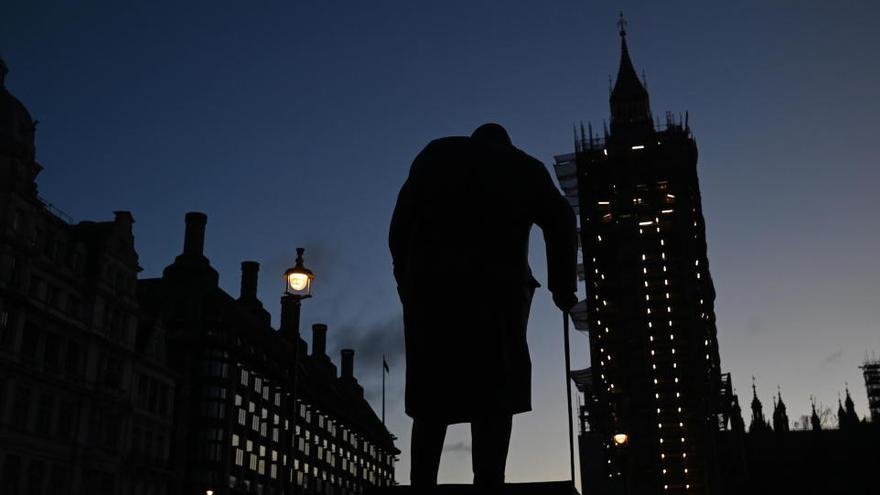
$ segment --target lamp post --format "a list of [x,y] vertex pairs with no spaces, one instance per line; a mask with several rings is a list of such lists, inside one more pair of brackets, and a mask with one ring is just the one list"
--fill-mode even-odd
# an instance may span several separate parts
[[623,484],[623,493],[629,495],[629,461],[627,449],[629,441],[629,434],[622,432],[618,432],[612,436],[612,441],[614,446],[616,463],[615,464],[622,470]]
[[[303,300],[312,297],[311,290],[311,284],[315,277],[312,271],[305,268],[303,258],[304,248],[297,248],[297,255],[294,266],[284,271],[284,280],[285,286],[281,301],[282,310],[280,327],[282,336],[292,341],[294,350],[292,375],[291,380],[291,411],[289,436],[291,443],[290,455],[285,469],[290,469],[293,465],[296,449],[296,426],[298,414],[298,380],[300,345],[300,320],[301,304]],[[291,484],[297,483],[295,475]]]

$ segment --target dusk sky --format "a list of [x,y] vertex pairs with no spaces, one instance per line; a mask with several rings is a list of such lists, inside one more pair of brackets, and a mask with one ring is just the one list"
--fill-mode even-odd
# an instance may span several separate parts
[[[403,412],[402,323],[387,244],[388,225],[397,194],[415,154],[434,137],[469,133],[478,125],[492,120],[506,126],[515,144],[551,167],[554,155],[572,152],[572,123],[607,120],[609,76],[616,74],[619,56],[618,10],[627,14],[629,48],[638,72],[645,71],[654,116],[688,111],[700,154],[698,163],[712,276],[717,290],[716,310],[722,369],[732,372],[747,424],[753,374],[767,413],[779,385],[793,422],[809,412],[809,396],[836,411],[838,395],[848,383],[860,417],[868,412],[860,364],[871,353],[880,354],[880,219],[880,170],[876,149],[880,132],[879,3],[810,1],[692,2],[483,1],[265,2],[52,2],[11,0],[0,6],[0,52],[10,68],[6,85],[38,118],[37,159],[45,168],[38,179],[40,195],[78,220],[111,220],[113,210],[131,210],[143,277],[157,277],[182,249],[184,213],[198,210],[208,214],[206,252],[225,290],[237,296],[241,260],[261,262],[260,296],[277,324],[282,271],[292,265],[296,246],[304,246],[306,263],[317,275],[313,299],[304,302],[302,323],[327,322],[335,361],[340,347],[356,348],[355,370],[378,412],[381,353],[390,360],[388,424],[403,451],[396,478],[409,482],[409,420]],[[507,474],[510,481],[567,479],[568,465],[561,317],[543,288],[535,297],[529,335],[533,364],[533,413],[516,416]],[[440,473],[441,482],[471,482],[468,427],[451,427]],[[546,283],[541,234],[534,230],[530,257],[538,279]],[[588,366],[587,338],[573,334],[574,367]],[[469,283],[463,273],[448,280],[450,310],[455,310],[455,283]]]

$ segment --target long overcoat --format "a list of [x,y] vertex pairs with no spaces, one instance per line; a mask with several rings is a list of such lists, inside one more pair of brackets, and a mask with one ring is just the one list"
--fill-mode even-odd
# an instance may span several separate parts
[[515,147],[467,137],[449,137],[432,141],[414,160],[409,175],[400,192],[392,220],[389,239],[398,289],[403,307],[406,350],[406,412],[410,417],[452,424],[500,414],[513,414],[531,410],[531,364],[526,338],[526,328],[533,291],[540,285],[532,276],[528,263],[529,232],[534,223],[542,229],[547,252],[549,290],[572,293],[576,291],[576,225],[573,211],[553,183],[543,164]]

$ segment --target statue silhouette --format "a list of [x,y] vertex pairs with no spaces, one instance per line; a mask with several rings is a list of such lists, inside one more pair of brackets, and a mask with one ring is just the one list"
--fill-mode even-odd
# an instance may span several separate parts
[[531,410],[531,363],[525,334],[532,296],[539,284],[533,277],[528,264],[529,231],[534,223],[543,229],[548,267],[548,285],[557,306],[566,311],[576,303],[576,220],[571,207],[556,188],[542,163],[513,146],[505,129],[498,124],[484,124],[469,137],[447,137],[430,142],[414,160],[408,178],[401,189],[391,223],[389,242],[404,316],[406,353],[406,413],[413,418],[411,481],[414,486],[435,486],[447,425],[471,422],[474,483],[484,487],[500,487],[503,483],[513,415]]

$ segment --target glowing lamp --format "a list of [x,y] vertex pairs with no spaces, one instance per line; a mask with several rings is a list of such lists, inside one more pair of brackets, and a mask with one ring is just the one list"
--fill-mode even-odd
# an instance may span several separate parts
[[301,291],[305,289],[309,284],[309,278],[307,274],[294,272],[288,275],[288,281],[287,281],[289,288],[293,291]]
[[294,267],[285,271],[284,276],[286,286],[285,291],[286,294],[298,296],[302,298],[311,297],[311,281],[315,278],[313,273],[303,265],[303,258],[304,248],[297,248],[297,256]]
[[619,446],[623,446],[627,444],[628,440],[628,435],[625,433],[618,433],[612,436],[612,438],[615,445]]

